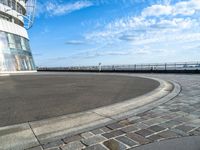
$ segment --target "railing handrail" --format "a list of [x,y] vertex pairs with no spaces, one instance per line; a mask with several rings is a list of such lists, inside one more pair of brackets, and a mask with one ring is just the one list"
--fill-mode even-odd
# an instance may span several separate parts
[[182,62],[166,63],[157,63],[141,64],[123,64],[119,65],[121,64],[115,65],[106,65],[98,66],[100,65],[94,66],[76,66],[60,67],[37,67],[40,69],[46,69],[44,68],[53,69],[81,69],[79,70],[84,69],[96,69],[100,67],[103,69],[107,68],[114,69],[119,68],[117,69],[122,68],[120,69],[127,68],[131,69],[138,68],[144,69],[147,68],[151,69],[160,68],[166,68],[164,69],[171,68],[177,69],[180,68],[187,68],[198,67],[199,69],[200,65],[200,62],[198,61],[194,62]]

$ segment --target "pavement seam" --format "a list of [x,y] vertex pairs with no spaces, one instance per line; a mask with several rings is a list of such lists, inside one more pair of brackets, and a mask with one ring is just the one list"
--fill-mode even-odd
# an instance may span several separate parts
[[31,126],[30,122],[27,122],[32,132],[36,139],[39,144],[39,147],[40,145],[43,149],[43,147],[40,141],[36,135],[32,127]]
[[118,120],[113,118],[106,115],[104,115],[94,111],[89,111],[96,114],[102,117],[110,119],[116,122],[120,120]]

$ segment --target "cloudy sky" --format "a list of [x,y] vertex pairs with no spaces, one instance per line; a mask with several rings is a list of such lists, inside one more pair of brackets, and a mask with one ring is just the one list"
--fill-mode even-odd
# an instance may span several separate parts
[[36,65],[41,66],[67,66],[90,65],[96,65],[100,62],[105,65],[110,64],[128,64],[176,62],[195,61],[200,60],[200,0],[44,0],[38,0],[35,22],[33,27],[29,31],[30,41]]

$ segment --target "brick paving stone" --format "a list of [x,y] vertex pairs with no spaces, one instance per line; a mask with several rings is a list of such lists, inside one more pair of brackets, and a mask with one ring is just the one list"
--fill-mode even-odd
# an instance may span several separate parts
[[198,109],[200,108],[200,103],[196,103],[192,104],[192,106]]
[[200,117],[192,114],[188,114],[190,115],[184,116],[186,117],[190,119],[190,120],[194,120],[199,118]]
[[178,126],[174,129],[178,129],[184,132],[188,132],[192,130],[193,128],[194,130],[194,127],[183,125],[179,125],[181,126]]
[[172,112],[177,112],[181,110],[177,108],[171,108],[173,109],[168,109]]
[[174,119],[174,118],[178,116],[175,114],[167,114],[160,117],[168,120]]
[[131,147],[138,145],[138,143],[125,136],[119,136],[121,137],[117,137],[116,139],[121,142]]
[[136,120],[142,118],[138,116],[132,116],[134,117],[130,117],[129,116],[128,121],[131,121]]
[[145,119],[140,118],[142,117],[135,116],[134,117],[128,118],[128,121],[133,124],[140,122],[141,122]]
[[127,133],[127,137],[128,137],[137,142],[140,144],[147,144],[151,142],[151,140],[147,139],[140,135],[132,132],[133,133]]
[[175,133],[180,135],[181,136],[186,136],[190,135],[178,129],[173,128],[169,130],[173,131],[171,132],[175,132]]
[[125,150],[127,148],[126,145],[122,144],[122,143],[117,141],[113,139],[111,139],[102,143],[110,150]]
[[163,137],[157,134],[153,135],[152,135],[147,138],[151,140],[153,141],[156,141],[162,139],[163,139]]
[[154,117],[155,115],[151,113],[147,112],[144,113],[136,115],[139,116],[141,120],[146,120]]
[[120,125],[125,126],[130,125],[130,122],[126,119],[127,120],[123,120],[119,122]]
[[194,136],[194,135],[197,136],[197,135],[200,136],[200,128],[199,128],[197,129],[196,129],[192,131],[189,132],[189,135]]
[[71,142],[61,147],[62,150],[80,150],[86,147],[79,141],[73,141],[75,142]]
[[155,115],[153,116],[157,115],[159,115],[151,110],[150,110],[145,113],[148,115]]
[[99,129],[103,130],[101,131],[108,132],[112,130],[106,127],[103,127]]
[[127,126],[121,129],[123,131],[127,133],[128,132],[134,131],[138,130],[137,126],[136,128],[135,125],[130,125],[128,126]]
[[66,144],[73,141],[77,141],[82,139],[83,138],[79,135],[77,135],[73,136],[67,137],[63,139],[64,143],[66,143]]
[[110,138],[112,138],[123,134],[126,133],[121,130],[113,130],[115,131],[110,131],[112,132],[102,134],[103,136],[109,139]]
[[189,121],[191,122],[186,123],[187,125],[198,128],[199,126],[200,128],[200,119],[195,119],[193,120]]
[[188,113],[195,111],[196,109],[189,106],[186,107],[181,109],[181,111]]
[[92,130],[91,132],[96,135],[99,134],[105,133],[104,132],[104,131],[100,129],[94,129],[96,130]]
[[173,113],[176,114],[176,118],[180,117],[181,116],[187,116],[188,114],[188,113],[181,111]]
[[152,119],[152,117],[148,115],[144,116],[143,117],[142,115],[141,120],[145,121],[144,120]]
[[137,114],[137,116],[141,117],[146,116],[147,116],[148,112],[145,112]]
[[171,120],[164,123],[160,124],[159,125],[165,128],[171,128],[177,125],[183,124],[180,122],[175,120]]
[[124,127],[118,123],[112,123],[114,124],[110,124],[105,127],[107,127],[113,130]]
[[152,126],[146,129],[151,130],[155,132],[159,132],[163,130],[165,130],[167,129],[160,126],[156,125]]
[[189,112],[194,115],[200,116],[200,111],[195,111],[193,112]]
[[166,131],[164,131],[157,134],[165,138],[165,139],[176,138],[174,137],[178,137],[180,136],[176,133],[169,130]]
[[181,117],[175,119],[178,121],[183,122],[187,122],[191,120],[191,118],[185,116],[181,116]]
[[140,135],[144,137],[148,136],[154,133],[153,131],[145,129],[141,129],[141,130],[135,132],[135,133]]
[[53,147],[55,148],[50,148],[44,150],[60,150],[60,148],[58,147]]
[[155,114],[161,115],[162,114],[166,114],[166,112],[165,111],[161,109],[156,108],[150,111],[153,112]]
[[156,118],[161,116],[157,114],[156,114],[147,114],[147,116],[151,118]]
[[83,141],[81,142],[88,146],[102,142],[108,139],[106,139],[106,138],[101,135],[96,135],[91,137],[90,137],[86,139],[82,139],[81,141]]
[[94,134],[90,132],[84,132],[86,133],[82,133],[81,136],[81,137],[86,138],[90,138],[88,137],[94,136]]
[[59,140],[56,141],[44,144],[43,147],[44,149],[57,147],[63,145],[65,143],[63,141]]
[[100,144],[95,144],[97,145],[93,145],[86,148],[83,150],[108,150],[108,149],[104,147],[104,146]]
[[141,119],[138,119],[130,121],[131,124],[141,123],[143,121],[147,119],[139,118]]
[[159,124],[166,121],[166,119],[162,118],[154,118],[149,120],[143,121],[143,123],[150,126],[154,125]]
[[135,127],[142,129],[148,128],[149,126],[141,122],[139,123],[134,124]]
[[42,150],[44,149],[40,146],[36,146],[38,147],[33,147],[26,150]]

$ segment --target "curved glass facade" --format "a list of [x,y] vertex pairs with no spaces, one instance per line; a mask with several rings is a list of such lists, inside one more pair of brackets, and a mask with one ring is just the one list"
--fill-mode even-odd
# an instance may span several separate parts
[[18,13],[23,14],[25,13],[25,10],[19,3],[18,4],[16,0],[0,0],[0,3],[5,4],[3,5],[9,6],[12,10],[16,10]]
[[4,32],[0,31],[0,72],[3,71],[29,71],[34,70],[36,69],[34,63],[33,58],[31,53],[29,44],[29,40],[20,36],[9,33]]

